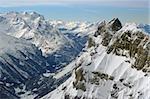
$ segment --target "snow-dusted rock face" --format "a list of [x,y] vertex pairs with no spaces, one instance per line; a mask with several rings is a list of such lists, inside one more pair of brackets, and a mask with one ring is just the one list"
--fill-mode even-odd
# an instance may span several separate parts
[[[87,50],[80,55],[82,56],[79,57],[68,66],[75,69],[70,69],[70,73],[72,70],[72,76],[55,90],[51,92],[42,98],[43,99],[56,99],[150,99],[150,42],[150,35],[139,29],[136,24],[125,24],[123,27],[118,19],[114,19],[110,22],[102,22],[98,27],[97,31],[93,34],[90,35],[88,44],[87,45]],[[114,24],[118,24],[115,27]]]

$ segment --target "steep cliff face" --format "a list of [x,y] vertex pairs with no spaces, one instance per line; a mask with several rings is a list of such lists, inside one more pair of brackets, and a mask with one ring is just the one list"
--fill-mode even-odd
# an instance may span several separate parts
[[74,68],[72,72],[72,76],[64,83],[55,90],[42,98],[43,99],[55,99],[56,96],[60,99],[131,99],[150,99],[150,89],[149,85],[150,81],[150,76],[149,69],[150,65],[149,61],[150,53],[150,38],[149,34],[144,32],[135,24],[125,24],[123,27],[118,19],[114,19],[108,23],[104,21],[98,27],[97,31],[93,34],[90,35],[89,41],[87,45],[87,50],[78,58],[70,65]]

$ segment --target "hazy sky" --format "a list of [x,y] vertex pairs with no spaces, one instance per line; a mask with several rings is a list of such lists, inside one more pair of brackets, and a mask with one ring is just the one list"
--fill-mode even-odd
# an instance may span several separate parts
[[120,18],[123,22],[127,22],[146,23],[150,23],[149,19],[150,17],[150,13],[149,9],[150,4],[149,0],[0,0],[0,12],[19,11],[17,12],[24,11],[35,11],[39,13],[44,15],[46,18],[51,19],[71,20],[80,21],[94,21],[109,20],[115,17],[116,17]]

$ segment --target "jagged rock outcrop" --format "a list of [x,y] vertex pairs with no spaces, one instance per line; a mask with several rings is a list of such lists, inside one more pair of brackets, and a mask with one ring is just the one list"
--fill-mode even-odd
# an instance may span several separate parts
[[122,25],[118,18],[114,18],[114,19],[107,23],[104,21],[100,23],[97,30],[94,35],[96,37],[99,35],[101,35],[103,39],[102,40],[102,44],[103,46],[107,46],[109,43],[112,37],[116,32],[122,28]]
[[[139,70],[143,70],[144,72],[149,71],[150,71],[149,69],[150,63],[147,61],[149,61],[150,53],[150,48],[149,50],[150,44],[150,39],[149,35],[137,29],[137,31],[129,30],[123,30],[119,31],[122,27],[121,23],[118,18],[116,18],[107,23],[105,21],[100,24],[97,31],[94,36],[96,36],[98,34],[102,36],[102,41],[101,43],[102,45],[107,47],[107,53],[110,54],[111,52],[117,54],[115,55],[128,56],[126,57],[130,56],[130,57],[135,59],[135,62],[132,67],[134,67],[138,69]],[[127,28],[128,26],[129,25],[125,25],[124,28]],[[128,51],[128,54],[124,52],[127,51]],[[147,70],[145,69],[146,67],[147,69]]]
[[117,18],[115,18],[109,22],[108,25],[109,25],[111,30],[113,31],[117,31],[121,29],[122,27],[122,25],[119,19]]

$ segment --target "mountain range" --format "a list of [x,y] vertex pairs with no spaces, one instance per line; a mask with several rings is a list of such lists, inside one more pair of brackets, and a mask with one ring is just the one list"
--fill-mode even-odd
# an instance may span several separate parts
[[58,20],[47,20],[41,15],[35,12],[27,13],[29,12],[9,12],[9,13],[0,13],[0,99],[57,99],[80,99],[150,99],[150,26],[146,24],[140,24],[130,23],[122,24],[118,18],[115,18],[108,22],[104,21],[100,22],[75,22],[73,21],[69,22]]

